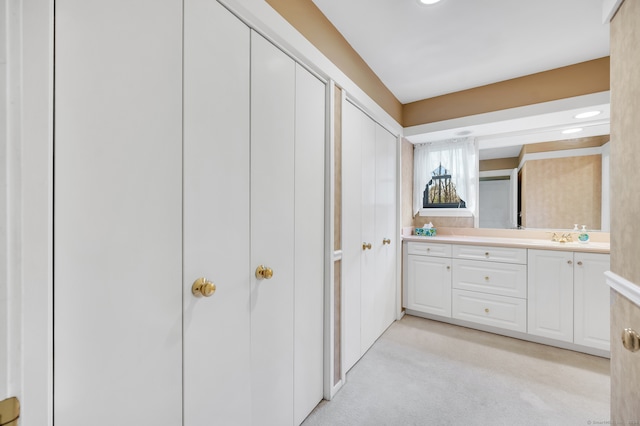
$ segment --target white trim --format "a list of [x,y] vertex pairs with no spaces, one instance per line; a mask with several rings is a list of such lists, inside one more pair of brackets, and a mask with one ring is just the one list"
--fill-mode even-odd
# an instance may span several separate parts
[[620,276],[608,270],[605,274],[607,284],[614,290],[628,299],[634,303],[635,305],[640,307],[640,286],[635,284]]
[[603,24],[607,24],[610,23],[618,9],[625,0],[603,0]]
[[396,142],[396,186],[396,239],[397,237],[396,251],[396,320],[400,320],[404,315],[402,299],[402,214],[402,208],[403,204],[402,191],[402,145],[403,137],[398,135]]
[[479,174],[479,178],[494,177],[508,177],[510,178],[513,171],[513,169],[501,169],[499,170],[480,171]]
[[602,145],[599,147],[595,147],[561,150],[525,154],[522,158],[518,167],[519,171],[526,162],[531,160],[550,159],[595,155],[601,155],[603,151]]
[[424,208],[419,210],[419,216],[440,217],[474,217],[473,212],[465,208]]

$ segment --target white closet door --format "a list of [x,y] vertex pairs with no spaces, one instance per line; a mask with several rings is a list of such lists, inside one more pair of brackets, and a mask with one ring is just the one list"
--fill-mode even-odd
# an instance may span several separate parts
[[344,346],[342,350],[345,371],[347,371],[357,362],[361,355],[361,281],[362,233],[361,223],[362,207],[362,137],[365,115],[356,107],[349,102],[344,102],[342,112],[342,212],[342,245],[343,249],[342,266],[342,280],[344,312]]
[[182,1],[174,0],[159,2],[137,1],[57,0],[56,4],[55,65],[54,313],[54,424],[72,426],[109,426],[117,423],[176,426],[182,423],[182,101]]
[[[250,361],[250,319],[249,204],[250,200],[249,183],[249,91],[250,29],[214,0],[189,0],[185,2],[184,81],[184,268],[183,296],[184,310],[184,424],[191,426],[218,424],[251,425]],[[195,297],[192,292],[192,284],[198,277],[204,277],[216,285],[216,292],[209,297]]]
[[[295,65],[294,61],[258,34],[252,31],[251,62],[251,265],[252,270],[251,287],[251,357],[253,424],[286,425],[293,423],[294,281],[294,128],[295,106]],[[260,265],[273,269],[273,278],[258,280],[252,272]]]
[[396,304],[396,248],[398,232],[396,230],[396,138],[377,123],[375,129],[375,145],[376,149],[375,164],[375,233],[373,249],[375,255],[374,278],[371,288],[370,304],[362,309],[367,311],[367,321],[363,321],[364,344],[370,346],[386,329],[395,320]]
[[362,171],[361,175],[362,185],[361,204],[362,202],[361,223],[362,241],[367,244],[367,249],[361,251],[361,339],[360,356],[366,352],[378,336],[376,333],[377,325],[380,321],[376,307],[379,297],[378,280],[376,276],[377,264],[376,254],[382,241],[377,241],[375,228],[376,220],[376,123],[366,115],[362,113]]
[[300,424],[313,409],[323,399],[323,379],[324,249],[324,188],[325,96],[325,84],[320,81],[299,65],[296,66],[295,163],[295,330],[294,375],[294,424]]

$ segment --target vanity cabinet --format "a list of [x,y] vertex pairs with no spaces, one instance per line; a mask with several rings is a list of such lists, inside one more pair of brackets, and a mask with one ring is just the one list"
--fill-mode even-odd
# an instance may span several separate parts
[[603,274],[609,269],[609,254],[484,245],[412,240],[404,244],[404,273],[405,285],[404,306],[410,314],[538,342],[605,356],[609,348],[609,290]]
[[451,269],[452,265],[451,252],[451,245],[445,244],[413,243],[409,242],[407,248],[407,302],[406,307],[413,310],[445,317],[451,317]]
[[[454,245],[453,250],[452,307],[452,317],[458,319],[521,332],[526,332],[526,290],[527,286],[526,265],[526,249],[496,247],[468,246]],[[490,260],[467,260],[469,258]]]
[[529,269],[528,276],[529,283],[528,298],[528,333],[535,335],[605,350],[609,350],[609,290],[604,277],[604,272],[609,270],[610,258],[608,254],[539,250],[529,249],[528,260]]

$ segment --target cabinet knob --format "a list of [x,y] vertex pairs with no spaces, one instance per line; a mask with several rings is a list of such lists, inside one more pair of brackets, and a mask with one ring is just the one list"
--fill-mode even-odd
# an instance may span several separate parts
[[448,270],[452,269],[450,268],[452,267],[448,265],[446,268]]
[[484,309],[485,313],[489,313],[490,312],[489,308],[486,308]]
[[485,281],[489,281],[490,277],[489,279],[489,276],[486,276],[484,277]]
[[273,270],[269,267],[267,267],[263,265],[259,265],[256,270],[255,273],[256,278],[261,280],[262,279],[271,279],[273,276]]
[[193,282],[192,289],[192,294],[197,297],[209,297],[213,295],[216,290],[216,285],[202,277]]
[[573,261],[569,260],[566,262],[570,265],[574,264],[573,263]]
[[387,238],[383,239],[383,245],[388,244],[390,245],[391,244],[391,240]]
[[372,247],[371,243],[364,243],[363,241],[362,247],[363,251],[369,249],[373,248]]
[[485,256],[488,257],[489,257],[490,253],[489,252],[485,252]]
[[577,265],[582,266],[583,264],[583,262],[582,261],[578,261],[577,264]]

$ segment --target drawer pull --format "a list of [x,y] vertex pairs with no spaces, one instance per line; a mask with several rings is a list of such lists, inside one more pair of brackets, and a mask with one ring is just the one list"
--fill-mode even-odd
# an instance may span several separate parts
[[490,277],[489,279],[489,276],[486,276],[484,277],[485,281],[489,281]]
[[449,270],[451,269],[451,266],[447,266],[446,269]]
[[490,253],[489,252],[485,252],[485,256],[488,257],[489,257]]
[[486,308],[484,309],[485,313],[489,313],[490,312],[489,308]]
[[425,249],[427,250],[428,253],[430,250],[430,248]]
[[578,261],[577,264],[577,265],[582,266],[583,264],[583,262],[582,261]]
[[570,265],[571,265],[574,263],[570,260],[569,260],[566,262]]

